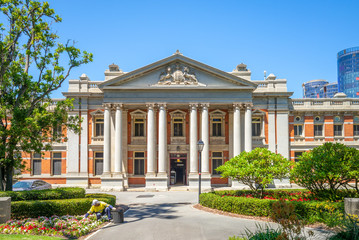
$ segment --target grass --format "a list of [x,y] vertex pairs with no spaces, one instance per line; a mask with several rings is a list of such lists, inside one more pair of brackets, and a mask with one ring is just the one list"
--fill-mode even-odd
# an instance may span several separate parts
[[34,235],[16,234],[0,234],[0,240],[3,239],[10,240],[14,239],[29,240],[54,240],[61,239],[63,240],[64,238],[55,237],[45,236]]

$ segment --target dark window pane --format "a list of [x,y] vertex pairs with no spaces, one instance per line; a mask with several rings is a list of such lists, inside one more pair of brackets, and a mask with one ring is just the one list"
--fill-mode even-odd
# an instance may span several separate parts
[[61,175],[61,160],[53,160],[53,175]]
[[144,123],[135,123],[135,136],[141,137],[144,136]]
[[41,160],[33,160],[33,175],[41,175]]
[[214,157],[222,157],[222,152],[213,152],[212,155]]
[[323,131],[322,133],[323,125],[314,125],[314,136],[323,136]]
[[40,159],[41,159],[41,154],[39,153],[34,153],[33,158]]
[[261,127],[260,123],[252,123],[252,136],[260,136],[261,134]]
[[183,136],[183,123],[175,123],[173,124],[174,128],[174,136]]
[[102,175],[103,173],[103,160],[101,159],[95,159],[95,175]]
[[359,136],[359,125],[354,125],[354,129],[353,127],[354,132],[354,136]]
[[212,159],[212,164],[213,162],[212,167],[212,173],[215,174],[220,174],[220,172],[217,172],[215,169],[220,166],[222,165],[222,159]]
[[135,164],[134,173],[136,175],[144,175],[144,159],[135,159],[134,163],[135,162],[134,166]]
[[53,153],[53,158],[56,159],[61,159],[61,153]]
[[334,125],[334,136],[342,136],[342,125]]
[[295,152],[294,155],[295,161],[296,163],[299,159],[298,158],[304,153],[302,152]]
[[96,137],[103,136],[104,136],[104,123],[96,123],[96,128],[95,132],[96,130],[95,135]]
[[103,152],[96,152],[95,154],[95,158],[103,158]]
[[135,157],[144,157],[144,152],[135,152]]
[[220,123],[213,123],[212,126],[212,136],[222,136],[221,132],[222,124]]
[[294,135],[297,136],[302,136],[303,128],[303,126],[301,125],[295,125],[294,128]]

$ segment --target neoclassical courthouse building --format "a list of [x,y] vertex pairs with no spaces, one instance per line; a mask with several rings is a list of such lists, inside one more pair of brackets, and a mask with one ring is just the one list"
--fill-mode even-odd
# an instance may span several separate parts
[[[240,187],[237,182],[222,178],[214,169],[243,151],[249,151],[257,147],[263,147],[280,154],[293,161],[304,152],[329,141],[334,142],[341,142],[354,147],[359,147],[359,99],[346,98],[345,94],[337,94],[336,98],[318,99],[291,99],[292,92],[287,91],[286,79],[278,79],[272,73],[264,80],[251,80],[251,72],[244,64],[240,64],[231,72],[225,72],[184,56],[178,51],[169,57],[130,72],[122,72],[117,65],[112,64],[105,72],[105,81],[92,81],[84,74],[77,80],[69,80],[69,90],[63,93],[65,98],[75,98],[75,109],[68,115],[78,115],[83,119],[81,135],[63,129],[69,140],[53,146],[53,151],[25,156],[28,169],[21,174],[23,178],[39,178],[56,185],[99,187],[103,189],[125,190],[130,187],[141,186],[149,190],[167,190],[173,185],[183,185],[190,189],[198,188],[199,154],[196,143],[201,139],[205,144],[201,154],[202,178],[202,189],[217,186]],[[283,182],[274,182],[275,187],[280,187]]]

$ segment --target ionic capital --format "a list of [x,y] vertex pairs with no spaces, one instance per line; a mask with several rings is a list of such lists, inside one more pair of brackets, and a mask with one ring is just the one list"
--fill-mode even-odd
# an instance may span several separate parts
[[190,103],[189,105],[189,109],[192,110],[197,110],[198,106],[198,103]]

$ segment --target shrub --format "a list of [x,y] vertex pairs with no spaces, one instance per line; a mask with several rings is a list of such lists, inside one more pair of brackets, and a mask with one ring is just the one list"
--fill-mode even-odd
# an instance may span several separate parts
[[[255,216],[260,216],[269,217],[272,213],[273,204],[278,200],[272,200],[252,198],[237,197],[217,195],[217,192],[212,192],[208,193],[204,193],[200,195],[200,204],[207,207],[229,212],[246,215]],[[293,201],[292,203],[295,208],[295,212],[301,219],[306,221],[309,223],[321,222],[334,227],[342,219],[344,210],[344,202],[328,202],[312,201],[302,202]]]
[[290,172],[291,162],[279,154],[274,153],[264,148],[257,148],[249,152],[244,151],[239,155],[226,162],[225,164],[217,168],[216,171],[219,171],[223,177],[230,177],[250,187],[250,189],[256,192],[259,190],[263,193],[263,190],[275,179],[282,179],[286,177]]
[[350,216],[346,216],[342,223],[342,230],[329,238],[329,240],[359,240],[359,221],[358,216],[352,215],[348,215]]
[[359,151],[354,148],[352,148],[340,143],[333,143],[327,142],[320,146],[313,149],[309,152],[303,153],[303,154],[292,170],[291,174],[291,178],[295,183],[312,191],[319,196],[324,192],[329,199],[336,200],[340,189],[344,188],[349,190],[353,186],[349,184],[351,181],[355,181],[354,188],[359,193],[358,183],[359,179]]
[[8,191],[3,192],[5,191],[0,192],[0,197],[11,197],[11,201],[16,201],[37,200],[46,200],[63,199],[84,198],[85,196],[85,190],[82,188],[72,188],[68,187],[66,188],[60,188],[44,190],[18,191],[20,192]]
[[[27,201],[19,201],[11,203],[11,210],[12,218],[18,219],[27,218],[36,218],[40,216],[44,216],[49,217],[55,215],[59,216],[68,215],[81,215],[86,213],[90,209],[92,202],[93,198],[91,196],[87,197],[83,198],[72,199],[54,200],[49,200]],[[116,197],[112,195],[102,194],[101,193],[102,197],[98,197],[94,194],[99,201],[103,201],[115,206]]]

